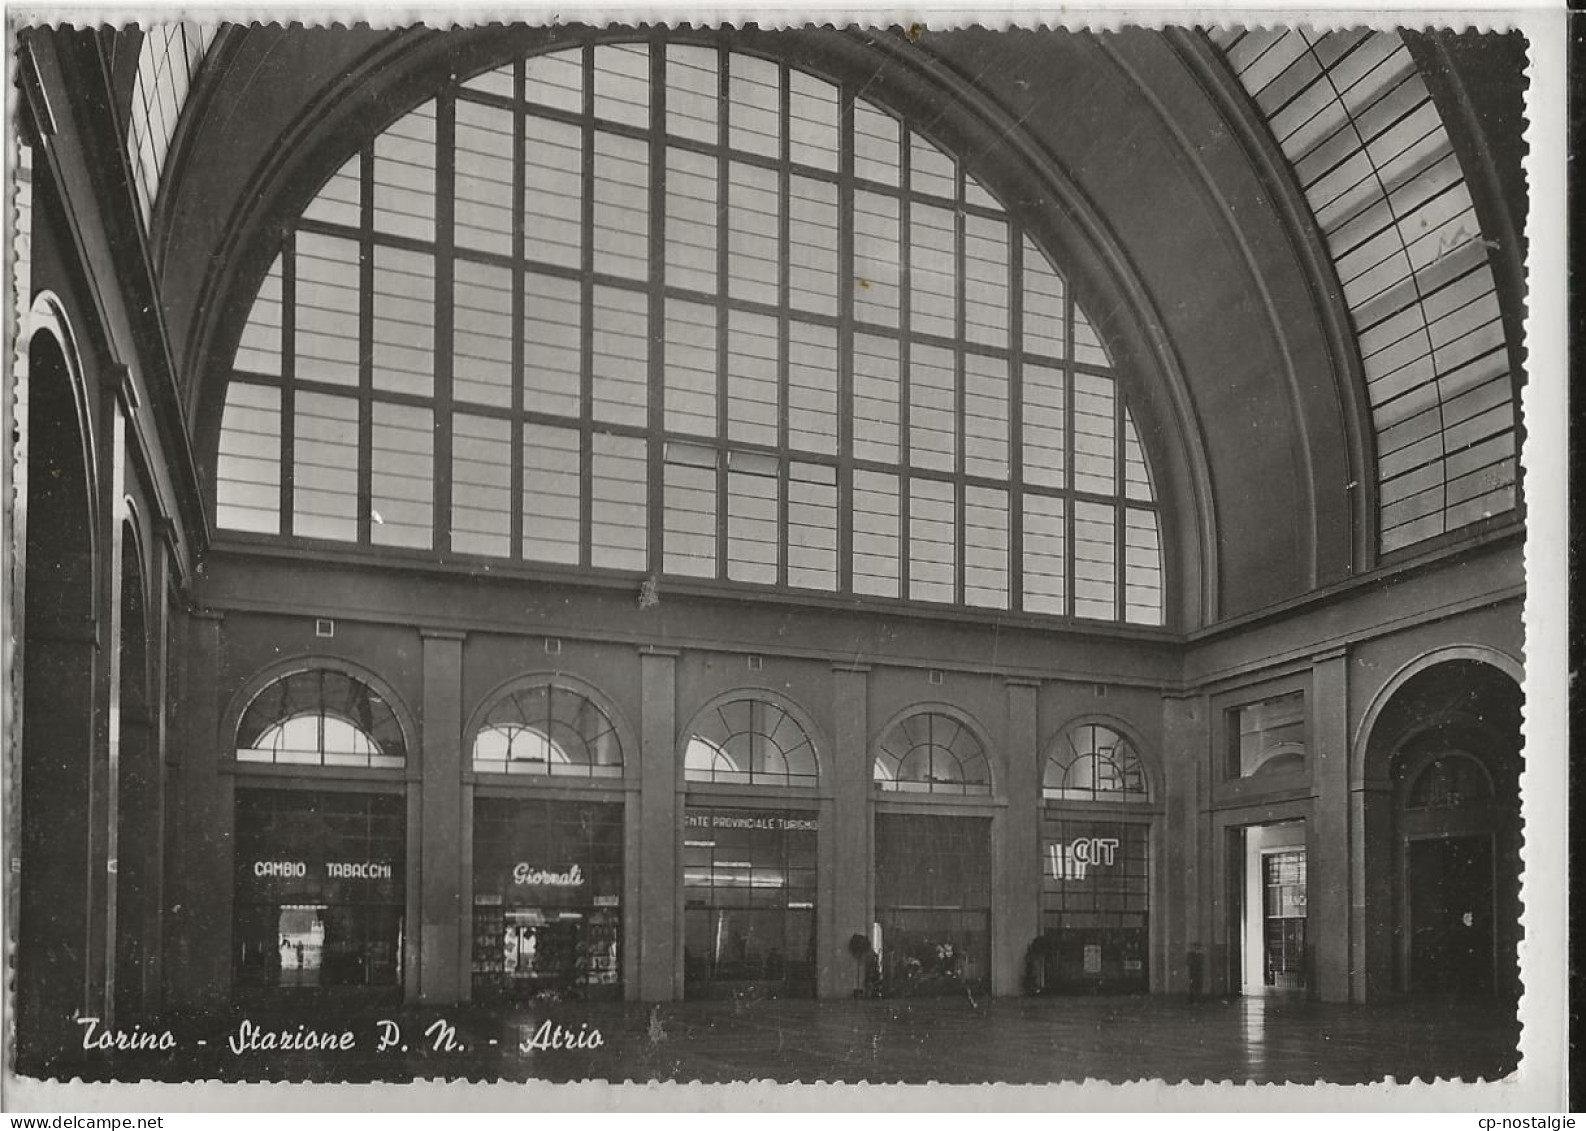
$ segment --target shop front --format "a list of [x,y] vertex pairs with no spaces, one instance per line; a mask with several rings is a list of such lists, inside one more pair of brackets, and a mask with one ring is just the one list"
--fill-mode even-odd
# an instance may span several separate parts
[[704,807],[688,806],[685,812],[683,877],[685,901],[684,985],[686,998],[707,998],[759,993],[769,996],[813,997],[815,993],[815,915],[818,820],[815,812]]
[[403,795],[240,787],[236,791],[233,975],[236,996],[243,999],[289,994],[399,996],[401,988],[405,900],[406,803]]
[[621,999],[621,946],[623,855],[623,806],[619,803],[484,797],[475,800],[472,990],[477,999],[525,999],[546,996],[586,999]]
[[1034,988],[1048,992],[1146,992],[1149,987],[1149,823],[1047,814],[1042,821],[1043,931],[1030,953]]
[[875,818],[876,916],[871,942],[880,959],[882,985],[885,993],[902,996],[987,992],[990,973],[990,909],[991,875],[990,826],[989,818],[883,813]]

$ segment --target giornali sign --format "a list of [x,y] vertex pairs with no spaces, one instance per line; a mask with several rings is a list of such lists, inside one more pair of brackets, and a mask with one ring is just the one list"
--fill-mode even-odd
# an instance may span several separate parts
[[531,864],[520,862],[514,866],[512,874],[514,884],[519,886],[538,887],[575,888],[581,886],[586,882],[579,865],[575,864],[560,872],[534,868]]

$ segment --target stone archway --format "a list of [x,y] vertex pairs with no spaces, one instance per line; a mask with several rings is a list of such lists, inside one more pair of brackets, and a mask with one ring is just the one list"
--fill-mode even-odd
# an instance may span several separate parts
[[60,339],[43,330],[35,333],[26,353],[27,459],[23,514],[23,687],[19,782],[21,874],[16,976],[18,1070],[38,1075],[58,1070],[63,1054],[80,1039],[74,1017],[88,1005],[94,976],[90,967],[91,771],[95,741],[94,669],[97,646],[94,611],[95,559],[91,449],[74,374]]
[[1512,675],[1480,658],[1453,656],[1416,668],[1381,701],[1364,749],[1366,852],[1366,966],[1370,993],[1518,997],[1518,971],[1520,846],[1521,688]]

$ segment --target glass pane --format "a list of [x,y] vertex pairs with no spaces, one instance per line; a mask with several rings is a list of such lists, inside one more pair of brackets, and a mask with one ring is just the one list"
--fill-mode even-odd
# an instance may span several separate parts
[[956,219],[950,210],[917,204],[911,208],[909,229],[910,299],[911,304],[910,325],[915,332],[951,337],[956,336],[957,312]]
[[910,482],[909,532],[910,552],[910,573],[909,596],[916,600],[951,602],[955,600],[956,548],[957,524],[954,509],[954,485],[946,482],[913,478]]
[[1007,222],[966,215],[964,219],[964,274],[965,338],[971,342],[1004,348],[1008,345],[1009,312]]
[[956,468],[957,437],[955,395],[957,385],[954,356],[950,351],[915,343],[911,355],[909,399],[910,462],[912,466],[951,472]]
[[900,241],[899,209],[897,200],[889,196],[859,190],[854,193],[853,217],[854,259],[854,316],[861,321],[893,327],[898,325],[900,265],[899,253]]
[[667,152],[666,189],[666,284],[714,294],[717,287],[718,205],[717,161],[713,158],[670,147]]
[[524,212],[525,255],[531,260],[577,269],[581,264],[583,231],[582,210],[584,183],[582,132],[578,126],[530,116],[525,121]]
[[717,434],[717,312],[715,307],[668,298],[666,307],[665,426],[667,430],[712,437]]
[[790,586],[830,590],[837,589],[837,497],[835,469],[827,466],[795,462],[790,464],[788,488],[787,579]]
[[789,188],[789,303],[793,308],[829,315],[836,315],[838,230],[836,186],[827,182],[793,175]]
[[513,225],[512,211],[514,190],[513,139],[514,119],[510,110],[458,100],[455,110],[455,239],[458,246],[510,254]]
[[731,147],[776,158],[780,152],[780,112],[781,82],[779,65],[771,61],[736,53],[729,58],[729,142]]
[[838,147],[838,93],[836,87],[820,79],[797,70],[789,72],[789,144],[790,158],[793,162],[815,166],[833,171],[837,169]]
[[1023,367],[1023,439],[1022,454],[1024,483],[1062,489],[1065,485],[1066,444],[1064,422],[1064,378],[1061,370],[1027,364]]
[[301,392],[295,397],[293,482],[294,486],[293,512],[294,532],[301,536],[353,541],[357,536],[358,500],[358,403],[353,398]]
[[355,229],[361,227],[361,155],[355,154],[331,177],[302,214],[307,218]]
[[855,458],[895,463],[899,460],[898,444],[900,383],[899,377],[898,343],[893,340],[855,333],[853,343],[853,451]]
[[582,112],[584,104],[584,52],[581,47],[552,53],[530,57],[525,62],[525,95],[527,100],[574,113]]
[[478,264],[459,259],[455,262],[454,295],[453,394],[456,400],[509,408],[512,400],[512,272],[505,268]]
[[427,103],[387,127],[374,141],[374,168],[373,219],[375,231],[429,241],[434,241],[436,144],[435,146],[435,103]]
[[1065,356],[1064,282],[1031,240],[1025,237],[1022,250],[1024,310],[1023,315],[1023,348],[1028,352],[1040,354],[1058,360]]
[[729,164],[728,259],[728,293],[732,298],[771,305],[778,304],[780,259],[779,244],[780,200],[777,174],[773,171],[733,161]]
[[1065,504],[1064,499],[1026,493],[1024,500],[1024,515],[1022,551],[1023,607],[1025,611],[1059,615],[1066,615],[1065,522]]
[[647,142],[598,131],[594,138],[594,228],[593,233],[595,270],[638,280],[648,278],[648,256],[650,173]]
[[[579,564],[580,503],[580,435],[575,429],[530,423],[523,426],[523,497],[522,556],[528,560]],[[596,460],[597,485],[602,465]]]
[[267,534],[280,534],[281,414],[281,395],[278,389],[232,381],[227,389],[216,472],[217,502],[216,519],[218,527]]
[[295,246],[295,343],[296,377],[353,386],[359,381],[360,348],[359,343],[360,286],[359,251],[356,241],[299,231]]
[[283,308],[282,259],[278,256],[261,282],[240,340],[233,368],[264,374],[279,375],[281,371]]
[[434,256],[377,246],[374,250],[373,323],[373,383],[376,390],[419,396],[433,396],[434,366]]
[[524,408],[529,411],[576,418],[580,413],[580,375],[581,371],[583,310],[578,282],[527,271],[524,275]]
[[855,469],[853,476],[852,544],[853,548],[852,582],[854,593],[886,597],[899,596],[898,476]]
[[776,584],[778,559],[778,509],[779,499],[778,462],[775,457],[735,452],[729,458],[727,522],[728,526],[728,549],[727,576],[732,580],[770,584]]
[[673,134],[712,144],[718,141],[719,80],[717,51],[709,48],[668,44],[666,49],[667,69],[667,131]]
[[716,574],[717,506],[717,454],[714,449],[674,442],[668,442],[665,467],[664,568],[667,573],[713,578]]
[[599,45],[594,48],[594,111],[597,117],[643,128],[649,126],[649,78],[650,62],[648,45],[642,44]]
[[1159,530],[1154,512],[1130,507],[1125,513],[1126,559],[1125,619],[1131,623],[1158,625],[1163,624],[1163,588]]
[[643,439],[597,433],[593,435],[591,565],[604,568],[642,570],[647,566],[646,444]]
[[645,294],[599,285],[594,290],[593,412],[596,420],[641,427],[647,423],[648,379],[648,298]]
[[1076,372],[1074,376],[1073,433],[1074,487],[1079,491],[1110,495],[1116,491],[1117,452],[1115,426],[1115,390],[1111,378]]
[[966,604],[994,608],[1006,608],[1008,604],[1008,500],[1006,491],[967,485],[965,489],[964,550],[964,600]]
[[788,394],[788,446],[799,450],[835,454],[838,429],[837,412],[837,340],[835,328],[793,321],[789,323]]
[[510,556],[512,450],[509,423],[504,420],[459,414],[453,416],[453,445],[451,547],[456,552]]
[[433,516],[434,494],[433,463],[434,422],[432,411],[376,402],[373,406],[371,493],[370,505],[371,541],[377,545],[394,545],[427,548],[433,545]]
[[1006,480],[1008,472],[1008,387],[1007,364],[1004,359],[972,354],[964,354],[964,469],[966,474]]
[[954,161],[921,135],[914,132],[911,136],[910,169],[910,187],[912,192],[929,194],[955,201],[958,197]]
[[776,318],[734,310],[729,313],[728,414],[729,437],[735,440],[774,446],[778,443],[778,335]]
[[861,100],[856,100],[853,107],[854,127],[854,172],[857,177],[895,187],[899,180],[900,128],[895,118]]
[[1077,501],[1074,505],[1074,556],[1075,616],[1114,620],[1117,616],[1116,597],[1116,516],[1112,507]]

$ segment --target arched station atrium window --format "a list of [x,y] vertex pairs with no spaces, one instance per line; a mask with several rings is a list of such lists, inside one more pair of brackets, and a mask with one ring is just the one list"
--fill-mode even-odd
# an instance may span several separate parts
[[1101,724],[1082,724],[1066,730],[1052,745],[1046,759],[1043,777],[1042,796],[1048,800],[1066,800],[1144,802],[1150,798],[1143,764],[1131,741],[1116,730]]
[[1148,464],[1107,353],[1069,285],[1013,215],[917,125],[834,83],[774,60],[694,43],[595,44],[535,56],[444,87],[353,155],[306,209],[260,288],[237,352],[219,441],[217,525],[225,529],[822,592],[1148,624],[1164,622],[1159,522]]
[[874,779],[878,789],[889,792],[971,795],[989,795],[991,791],[990,773],[983,745],[974,732],[958,718],[939,712],[921,711],[901,719],[890,728],[878,744],[874,767]]
[[389,704],[367,683],[338,669],[314,668],[290,673],[269,684],[252,699],[242,716],[236,733],[236,757],[239,762],[308,766],[403,769],[408,749],[401,724]]
[[684,780],[702,783],[813,787],[818,784],[819,769],[815,745],[801,724],[786,709],[770,701],[746,697],[725,702],[706,711],[695,724],[684,753]]
[[1307,199],[1333,259],[1357,336],[1375,432],[1381,548],[1392,551],[1514,509],[1516,499],[1516,429],[1513,379],[1488,247],[1450,137],[1407,45],[1399,34],[1359,28],[1321,33],[1303,28],[1221,28],[1211,35],[1272,131]]
[[576,690],[551,684],[541,684],[517,689],[501,697],[489,710],[473,741],[473,769],[483,772],[568,777],[621,777],[623,770],[623,752],[620,739],[611,719],[594,701]]

